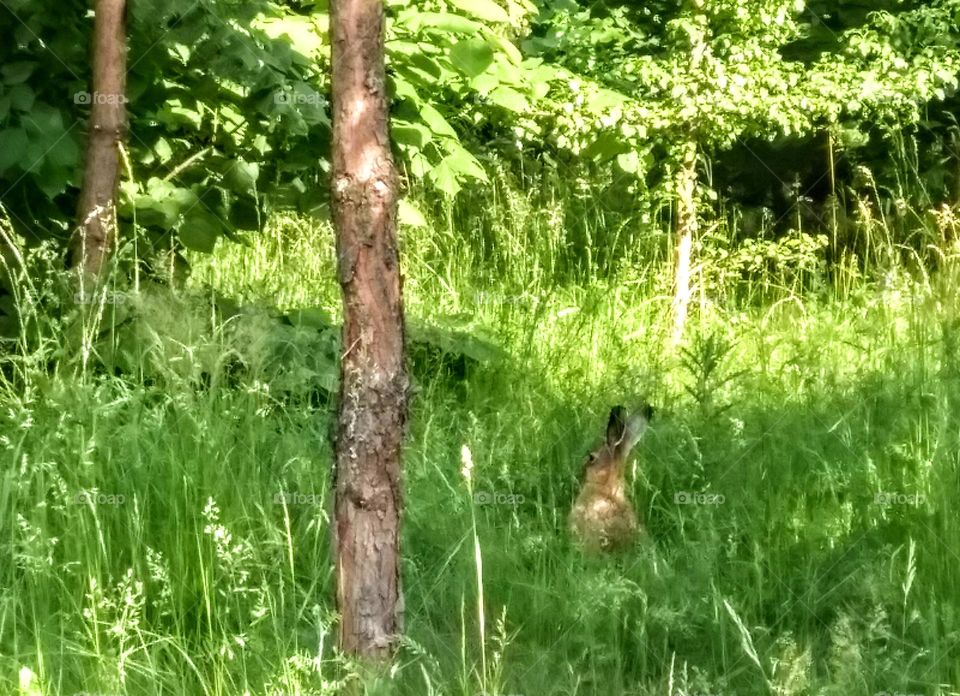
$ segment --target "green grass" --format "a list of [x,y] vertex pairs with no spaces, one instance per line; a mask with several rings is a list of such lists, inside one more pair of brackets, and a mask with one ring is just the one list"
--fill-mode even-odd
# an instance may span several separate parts
[[[955,507],[960,486],[960,319],[957,314],[960,259],[946,243],[932,276],[891,264],[878,281],[849,270],[818,285],[802,274],[759,271],[747,280],[714,280],[699,300],[682,349],[670,347],[669,283],[662,238],[641,234],[599,272],[564,246],[564,223],[543,204],[512,194],[492,202],[483,244],[452,215],[433,229],[403,232],[406,306],[410,318],[494,339],[506,353],[499,359],[457,365],[428,355],[415,363],[416,394],[406,452],[404,559],[407,634],[393,672],[367,682],[366,693],[470,695],[917,694],[960,694],[960,518]],[[91,305],[37,313],[0,393],[0,447],[5,463],[0,495],[0,693],[59,694],[331,694],[355,678],[358,669],[336,655],[328,511],[331,461],[328,403],[292,398],[259,370],[277,323],[254,308],[223,322],[210,306],[211,290],[255,307],[340,309],[329,226],[280,217],[247,247],[221,245],[213,257],[196,259],[190,290],[171,291],[147,284],[114,314]],[[583,457],[600,437],[610,406],[643,395],[657,406],[656,420],[635,454],[630,490],[654,543],[609,560],[584,557],[571,546],[565,523]],[[55,351],[84,341],[76,327],[109,326],[115,320],[128,338],[105,354],[120,374]],[[56,308],[56,288],[37,281],[24,287],[24,307],[41,299]],[[310,373],[310,341],[294,344],[286,359]],[[478,622],[477,546],[482,559],[483,627]],[[715,495],[714,504],[677,503],[683,493]],[[475,463],[469,483],[461,473],[464,444]],[[238,358],[248,366],[238,374],[227,369]]]

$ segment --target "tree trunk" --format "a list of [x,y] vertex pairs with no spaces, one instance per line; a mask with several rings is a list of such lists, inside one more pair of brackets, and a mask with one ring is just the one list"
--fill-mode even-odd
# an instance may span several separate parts
[[407,410],[408,379],[404,361],[404,328],[396,226],[397,176],[390,149],[384,61],[384,9],[381,0],[335,0],[331,3],[332,35],[333,148],[332,161],[333,217],[337,238],[338,270],[344,305],[343,350],[335,452],[335,548],[338,608],[340,612],[339,645],[342,650],[377,662],[390,659],[402,630],[403,609],[399,563],[399,538],[402,507],[400,455]]
[[91,110],[84,178],[79,202],[77,226],[70,244],[70,266],[82,269],[95,279],[100,277],[115,245],[116,229],[116,200],[119,182],[120,150],[126,129],[125,108],[126,43],[125,12],[126,0],[96,0],[93,43],[93,77],[89,99]]
[[681,342],[686,322],[691,294],[690,284],[692,245],[698,226],[695,191],[697,182],[697,149],[695,143],[687,143],[684,148],[677,181],[676,225],[677,242],[675,264],[675,286],[673,306],[674,326],[672,341],[675,347]]

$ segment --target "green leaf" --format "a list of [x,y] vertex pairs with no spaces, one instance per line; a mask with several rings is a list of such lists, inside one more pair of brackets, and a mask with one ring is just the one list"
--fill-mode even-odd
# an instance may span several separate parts
[[445,158],[435,167],[429,172],[429,176],[437,189],[451,198],[455,197],[462,187],[456,174]]
[[230,215],[229,219],[232,225],[239,230],[258,231],[261,229],[262,221],[259,208],[255,199],[249,196],[242,196],[233,201],[230,207]]
[[600,133],[594,141],[583,151],[583,155],[591,159],[598,161],[606,161],[616,156],[629,151],[630,146],[616,134],[605,131]]
[[198,197],[189,189],[176,187],[171,183],[156,177],[152,177],[148,180],[145,192],[135,198],[134,204],[138,214],[142,219],[143,224],[152,225],[168,229],[175,227],[182,211],[198,205]]
[[51,163],[56,167],[66,169],[71,169],[79,163],[80,159],[80,150],[75,141],[69,135],[65,134],[52,145],[46,154],[46,160]]
[[32,138],[49,139],[52,134],[60,134],[64,131],[62,116],[59,110],[47,104],[37,103],[22,120],[22,125]]
[[562,78],[563,74],[554,67],[546,64],[537,65],[534,67],[529,66],[529,60],[526,72],[527,78],[536,83],[548,83]]
[[245,125],[246,120],[245,115],[225,104],[221,104],[218,112],[221,118],[226,122],[238,127]]
[[636,174],[640,168],[640,159],[636,151],[632,150],[628,152],[620,154],[616,157],[617,164],[625,173]]
[[260,170],[259,164],[248,162],[241,158],[237,158],[231,165],[224,176],[224,183],[232,190],[238,193],[246,193],[255,191]]
[[537,82],[533,84],[531,92],[535,100],[542,100],[550,93],[550,85],[545,82]]
[[486,22],[505,23],[510,23],[510,16],[503,8],[491,0],[449,0],[451,4],[467,14],[477,18]]
[[8,85],[15,85],[23,83],[30,77],[37,65],[35,62],[15,62],[0,67],[0,72],[3,76],[3,82]]
[[158,159],[159,163],[164,165],[169,163],[173,155],[173,151],[168,141],[164,138],[159,138],[155,144],[153,149]]
[[455,131],[441,114],[430,103],[423,103],[420,108],[420,114],[427,126],[437,135],[458,139],[458,137]]
[[399,200],[398,213],[398,218],[401,225],[423,228],[428,226],[426,219],[418,208],[406,198]]
[[484,28],[482,24],[457,14],[447,13],[424,12],[415,14],[410,22],[410,28],[415,33],[419,33],[424,27],[452,33],[475,34],[480,32]]
[[522,63],[523,58],[521,53],[517,47],[510,41],[494,33],[488,31],[483,33],[486,41],[494,50],[498,50],[501,54],[506,56],[510,62],[518,66]]
[[392,126],[391,131],[395,142],[402,146],[409,147],[420,150],[428,143],[432,140],[432,134],[430,130],[424,126],[418,123],[398,122]]
[[490,92],[488,99],[497,105],[516,113],[525,113],[530,110],[530,106],[525,96],[513,88],[504,85],[503,84]]
[[408,100],[419,108],[422,101],[414,86],[408,81],[397,75],[392,75],[391,79],[394,89],[394,95],[398,98]]
[[432,166],[429,160],[423,154],[418,151],[414,151],[410,156],[409,165],[410,174],[416,178],[422,179],[428,176],[432,170]]
[[445,71],[437,61],[421,52],[415,55],[410,57],[407,69],[412,69],[417,70],[424,74],[428,83],[436,81],[443,81],[445,77],[444,73],[450,75],[449,71]]
[[70,168],[59,166],[48,158],[43,160],[39,168],[39,172],[36,183],[50,202],[65,191],[70,181],[72,169]]
[[460,175],[487,182],[488,178],[484,169],[477,159],[468,151],[457,142],[450,147],[450,154],[444,160],[458,176],[460,179]]
[[526,92],[527,90],[527,82],[523,71],[516,65],[507,60],[502,55],[497,54],[493,65],[487,70],[487,74],[492,74],[504,85],[510,85]]
[[186,216],[179,229],[178,234],[181,241],[187,248],[206,253],[212,252],[223,228],[222,222],[217,217],[201,206],[195,206]]
[[157,119],[165,125],[172,127],[183,125],[187,125],[192,126],[195,130],[200,130],[203,121],[202,116],[198,110],[186,106],[178,99],[174,99],[167,102],[157,115]]
[[24,130],[17,128],[13,128],[0,131],[0,174],[13,165],[22,161],[27,151],[28,141],[27,135]]
[[187,65],[190,59],[191,51],[189,47],[179,43],[174,43],[169,50],[171,55],[176,57],[182,65]]
[[35,174],[39,173],[45,157],[46,151],[43,143],[31,141],[28,145],[26,154],[24,160],[21,164],[21,169]]
[[602,114],[609,110],[616,108],[622,108],[628,103],[628,99],[620,93],[612,90],[602,88],[593,93],[588,94],[587,101],[587,107],[592,113]]
[[251,149],[262,156],[265,156],[266,154],[274,149],[270,144],[266,136],[262,134],[258,134],[254,138],[251,144]]
[[491,72],[487,71],[470,81],[470,85],[479,95],[485,97],[493,90],[501,85],[501,81],[499,77]]
[[461,73],[470,78],[476,77],[485,71],[492,64],[494,57],[493,50],[484,40],[473,38],[460,40],[450,48],[450,58],[452,63]]
[[396,57],[397,56],[409,57],[420,53],[424,50],[419,43],[410,41],[394,40],[386,41],[386,51],[388,55]]
[[258,22],[259,27],[273,40],[286,38],[292,45],[295,50],[306,56],[317,57],[321,55],[324,48],[323,38],[311,18],[292,14],[279,18],[267,18]]
[[35,100],[35,93],[28,85],[20,84],[11,88],[9,92],[12,108],[22,112],[29,112],[33,108]]

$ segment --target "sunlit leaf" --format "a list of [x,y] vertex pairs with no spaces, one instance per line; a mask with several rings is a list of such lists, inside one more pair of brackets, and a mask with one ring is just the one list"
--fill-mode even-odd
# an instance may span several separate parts
[[503,8],[491,0],[449,0],[451,4],[466,13],[483,21],[498,23],[506,23],[510,22],[510,16]]
[[450,56],[452,64],[462,73],[468,77],[473,78],[484,72],[492,64],[494,57],[493,51],[486,41],[479,39],[472,38],[460,40],[450,48]]
[[398,210],[398,219],[401,225],[416,227],[427,227],[427,221],[419,209],[411,202],[408,199],[404,198],[399,201]]

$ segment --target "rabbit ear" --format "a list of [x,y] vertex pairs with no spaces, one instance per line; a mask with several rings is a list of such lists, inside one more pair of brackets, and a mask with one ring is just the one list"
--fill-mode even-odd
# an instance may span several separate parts
[[623,453],[625,457],[637,442],[638,442],[645,432],[653,414],[652,406],[646,404],[631,414],[626,420],[622,445]]
[[609,446],[613,447],[619,444],[624,436],[627,426],[625,408],[619,405],[613,407],[611,410],[606,432],[606,441]]

